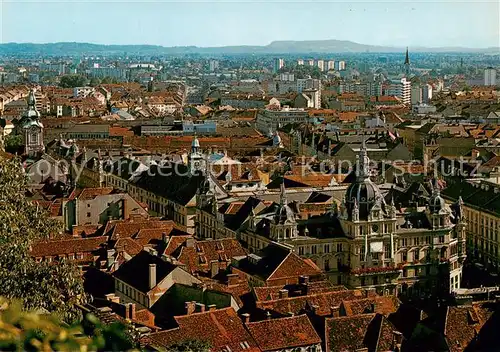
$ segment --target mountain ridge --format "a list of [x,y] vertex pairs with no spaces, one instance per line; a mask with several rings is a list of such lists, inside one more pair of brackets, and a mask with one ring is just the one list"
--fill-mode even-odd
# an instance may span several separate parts
[[[255,53],[260,54],[299,54],[316,53],[320,54],[337,53],[397,53],[404,52],[405,48],[394,46],[386,46],[363,44],[345,40],[309,40],[301,41],[287,40],[273,41],[264,46],[254,45],[240,45],[213,47],[183,46],[164,47],[159,45],[141,44],[131,44],[125,45],[76,42],[36,43],[0,43],[0,54],[78,55],[85,54],[134,54],[138,53],[145,54],[247,54]],[[500,48],[496,47],[485,48],[447,47],[418,47],[410,48],[411,52],[448,53],[456,52],[479,53],[500,53]]]

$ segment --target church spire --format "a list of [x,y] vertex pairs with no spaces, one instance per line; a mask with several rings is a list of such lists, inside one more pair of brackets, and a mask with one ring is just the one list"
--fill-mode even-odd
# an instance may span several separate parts
[[360,182],[361,181],[369,177],[369,163],[370,161],[367,154],[366,142],[364,137],[363,136],[362,146],[361,146],[358,158],[359,166],[358,164],[357,178]]
[[285,188],[284,177],[283,180],[280,186],[280,206],[284,206],[287,205],[286,191]]
[[405,61],[404,63],[405,69],[405,73],[406,77],[409,77],[410,73],[410,64],[409,55],[408,46],[406,49]]

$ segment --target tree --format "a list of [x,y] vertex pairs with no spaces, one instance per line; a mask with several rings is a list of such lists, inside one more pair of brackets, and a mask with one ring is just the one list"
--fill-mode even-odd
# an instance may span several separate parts
[[192,340],[185,340],[178,343],[167,348],[167,352],[209,352],[212,346],[209,342],[200,340],[190,339]]
[[23,144],[22,137],[19,135],[14,134],[10,134],[5,137],[4,144],[5,150],[8,152],[14,153],[18,151],[19,149]]
[[90,314],[86,315],[81,324],[68,325],[61,322],[57,317],[50,315],[42,315],[31,312],[22,311],[21,306],[18,302],[10,302],[0,297],[2,309],[0,313],[0,351],[7,351],[119,351],[132,350],[134,347],[127,335],[127,326],[120,323],[114,323],[107,325],[102,324],[96,317]]
[[73,264],[66,262],[59,262],[51,263],[44,261],[39,263],[30,254],[30,247],[34,241],[46,239],[52,234],[57,234],[62,229],[62,225],[57,221],[47,216],[46,212],[28,200],[24,194],[27,184],[27,179],[19,159],[15,158],[11,160],[0,159],[0,295],[8,299],[15,299],[20,301],[25,310],[41,310],[53,313],[66,322],[72,322],[81,319],[81,311],[76,306],[85,302],[83,282],[79,269]]
[[94,77],[90,79],[89,84],[90,86],[94,87],[100,84],[101,82],[98,77]]
[[84,76],[78,75],[65,75],[60,78],[60,84],[59,82],[60,87],[65,88],[71,88],[85,86],[87,82],[87,80]]
[[101,84],[114,84],[118,83],[118,80],[116,78],[107,76],[105,77],[101,80]]

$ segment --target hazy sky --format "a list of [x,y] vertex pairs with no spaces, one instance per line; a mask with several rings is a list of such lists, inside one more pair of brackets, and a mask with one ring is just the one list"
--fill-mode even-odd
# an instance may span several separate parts
[[167,46],[178,46],[265,45],[274,40],[311,40],[334,39],[350,40],[365,44],[404,46],[455,46],[484,47],[500,45],[499,0],[439,1],[428,0],[418,1],[401,0],[387,1],[366,0],[362,1],[274,1],[264,0],[230,1],[226,0],[196,1],[140,0],[129,1],[107,0],[64,1],[32,0],[0,0],[0,42],[31,42],[40,43],[66,41],[89,42],[107,44],[155,44]]

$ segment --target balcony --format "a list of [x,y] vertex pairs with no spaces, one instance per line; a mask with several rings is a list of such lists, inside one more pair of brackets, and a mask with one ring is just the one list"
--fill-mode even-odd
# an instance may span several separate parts
[[402,268],[403,267],[391,265],[393,266],[377,267],[363,268],[352,270],[349,272],[352,274],[358,276],[374,275],[383,274],[398,274],[402,272]]

